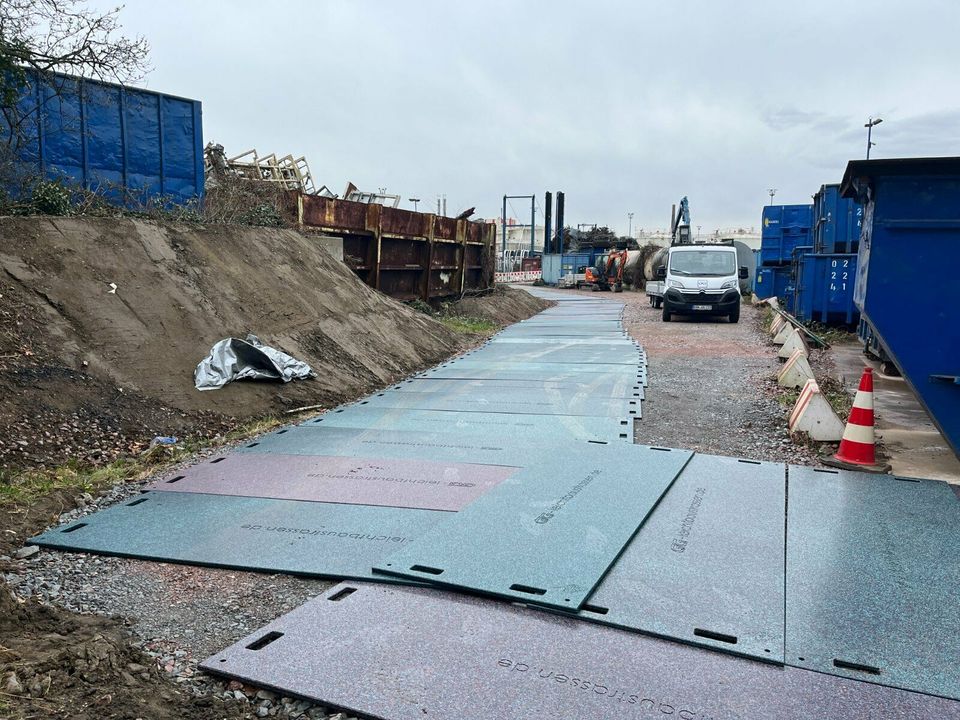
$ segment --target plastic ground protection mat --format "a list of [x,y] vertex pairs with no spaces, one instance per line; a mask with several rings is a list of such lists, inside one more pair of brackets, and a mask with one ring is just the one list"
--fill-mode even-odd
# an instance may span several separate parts
[[960,718],[960,703],[790,667],[781,667],[557,616],[506,603],[426,589],[342,583],[201,663],[203,670],[312,700],[352,715],[391,720],[422,720],[426,718],[541,718],[545,720],[646,720],[653,718],[684,720],[772,719],[831,720]]
[[[362,437],[367,441],[383,431],[406,433],[404,437],[419,435],[433,442],[452,442],[464,438],[485,443],[489,448],[514,447],[528,448],[533,444],[562,444],[573,441],[601,444],[618,441],[632,443],[633,420],[597,417],[492,413],[476,413],[400,408],[375,407],[368,404],[342,407],[305,421],[296,427],[318,429],[349,428],[354,433],[351,438]],[[286,434],[287,429],[261,436],[244,447],[250,450],[250,445]],[[388,437],[391,442],[399,438]]]
[[[611,385],[618,382],[648,386],[648,377],[644,365],[634,366],[616,366],[593,364],[540,363],[536,364],[483,363],[469,364],[465,363],[448,364],[434,368],[414,377],[421,378],[528,380],[549,382],[584,381],[591,375],[606,377]],[[618,371],[610,371],[611,367],[624,368]]]
[[784,641],[784,540],[786,501],[786,467],[780,464],[698,454],[694,456],[582,608],[579,617],[627,629],[637,630],[782,664]]
[[46,532],[30,542],[44,547],[205,566],[339,578],[371,578],[371,567],[451,513],[440,511],[336,504],[175,492],[154,492],[119,504]]
[[603,377],[586,378],[586,382],[576,383],[556,383],[535,381],[499,380],[471,380],[419,378],[409,379],[388,388],[393,391],[417,393],[439,393],[453,396],[472,393],[502,395],[506,397],[514,397],[518,395],[533,397],[541,395],[552,396],[557,395],[561,396],[580,395],[611,398],[643,399],[645,394],[643,386],[638,384],[623,383],[611,384]]
[[590,347],[584,346],[573,348],[558,346],[530,345],[520,346],[498,345],[485,346],[461,356],[468,359],[498,362],[509,361],[520,363],[532,362],[536,363],[545,362],[619,364],[637,365],[642,363],[644,358],[638,351],[618,348],[614,349],[609,346]]
[[[428,458],[432,461],[500,465],[519,467],[561,456],[565,452],[579,452],[582,446],[617,444],[618,448],[629,447],[629,437],[632,433],[632,422],[611,420],[621,432],[612,440],[577,440],[564,436],[563,423],[554,424],[554,435],[536,430],[542,423],[530,423],[528,435],[517,434],[512,439],[502,434],[501,439],[478,433],[470,433],[390,430],[380,427],[333,427],[319,423],[291,428],[284,433],[267,435],[238,448],[237,453],[276,453],[290,455],[303,455],[405,459],[414,460]],[[539,416],[521,415],[510,416],[467,413],[494,425],[501,418],[535,418]],[[606,420],[602,418],[584,418],[561,416],[550,416],[574,425],[579,421]],[[503,433],[507,423],[502,421],[498,432]],[[401,427],[399,417],[395,423]]]
[[786,663],[798,666],[897,687],[960,699],[960,500],[947,483],[927,480],[903,480],[888,476],[790,466],[787,534]]
[[468,358],[446,362],[421,374],[427,376],[449,369],[457,369],[465,372],[474,371],[524,373],[542,376],[543,380],[548,381],[557,376],[574,376],[581,374],[600,376],[613,376],[620,375],[628,377],[646,374],[646,368],[644,363],[629,364],[564,362],[551,363],[537,362],[512,362],[508,359],[497,361]]
[[396,553],[375,567],[378,572],[565,610],[579,609],[693,454],[688,451],[624,444],[614,453],[600,449],[566,450],[538,458],[430,532],[420,536],[412,546]]
[[232,453],[178,471],[149,486],[149,490],[217,494],[321,502],[435,510],[458,511],[513,473],[515,469],[506,466],[403,460],[272,454]]
[[473,392],[450,395],[433,392],[424,393],[385,391],[361,401],[364,406],[463,412],[512,414],[563,415],[622,418],[641,418],[641,399],[590,397],[585,394],[555,393],[547,394],[540,392],[526,393],[519,389],[512,394]]

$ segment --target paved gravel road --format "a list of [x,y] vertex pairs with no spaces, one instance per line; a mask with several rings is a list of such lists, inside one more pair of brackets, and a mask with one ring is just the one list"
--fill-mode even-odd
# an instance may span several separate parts
[[776,399],[775,375],[780,366],[773,347],[760,327],[760,311],[751,305],[743,305],[739,323],[731,325],[726,319],[674,317],[671,322],[662,322],[661,311],[651,307],[645,293],[628,291],[618,294],[571,290],[566,292],[625,303],[624,321],[626,329],[647,350],[649,382],[642,408],[643,417],[635,422],[635,443],[687,448],[706,453],[802,464],[814,464],[814,456],[810,451],[793,443],[787,434],[784,408]]

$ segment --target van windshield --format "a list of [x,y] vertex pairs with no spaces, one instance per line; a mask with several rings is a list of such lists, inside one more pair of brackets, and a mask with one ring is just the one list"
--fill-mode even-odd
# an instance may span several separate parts
[[735,253],[721,250],[699,250],[697,251],[686,251],[671,253],[670,260],[670,271],[675,274],[689,276],[728,276],[736,273]]

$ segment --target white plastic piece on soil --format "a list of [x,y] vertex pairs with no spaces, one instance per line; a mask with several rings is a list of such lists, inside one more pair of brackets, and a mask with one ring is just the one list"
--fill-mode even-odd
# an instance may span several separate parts
[[796,350],[801,350],[805,356],[808,355],[808,347],[803,335],[799,329],[794,329],[783,344],[778,353],[778,357],[784,359],[789,359]]
[[778,374],[777,379],[779,385],[783,387],[792,388],[802,388],[808,380],[812,380],[815,376],[809,364],[807,357],[799,348],[791,356]]
[[819,442],[839,442],[843,435],[844,429],[844,424],[838,417],[828,401],[821,393],[815,380],[811,379],[806,382],[789,419],[788,427],[791,434],[797,432],[804,432],[813,440]]

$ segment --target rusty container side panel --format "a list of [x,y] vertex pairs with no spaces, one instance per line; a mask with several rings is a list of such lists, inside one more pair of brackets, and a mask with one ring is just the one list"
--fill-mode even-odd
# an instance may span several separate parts
[[452,240],[456,240],[457,220],[440,216],[436,216],[434,223],[434,239]]
[[366,283],[397,299],[406,300],[417,298],[428,299],[458,295],[464,289],[478,290],[493,286],[493,259],[495,255],[496,229],[493,224],[479,223],[377,205],[291,193],[283,209],[287,217],[295,216],[302,230],[318,230],[344,238],[344,261]]
[[396,299],[403,300],[411,300],[423,297],[420,285],[420,278],[423,271],[392,270],[381,268],[380,273],[380,291]]
[[485,279],[484,273],[482,268],[478,268],[474,269],[467,269],[465,273],[464,290],[481,290],[490,287],[490,284]]
[[381,213],[381,231],[385,234],[402,235],[416,237],[426,237],[429,227],[429,215],[396,208],[383,207]]
[[398,268],[411,269],[425,269],[428,247],[426,241],[382,237],[381,242],[381,252],[380,256],[381,270]]
[[343,247],[344,261],[350,268],[355,270],[371,268],[374,264],[375,260],[375,245],[372,237],[366,235],[345,234],[341,235],[343,241]]
[[431,298],[443,297],[460,293],[459,280],[459,273],[454,270],[430,270],[430,278],[429,293]]
[[449,269],[458,269],[460,262],[460,254],[461,246],[453,243],[439,242],[435,242],[433,246],[433,261],[431,265],[432,268]]
[[482,267],[483,263],[483,247],[478,245],[466,245],[465,249],[466,259],[466,269],[478,269]]

